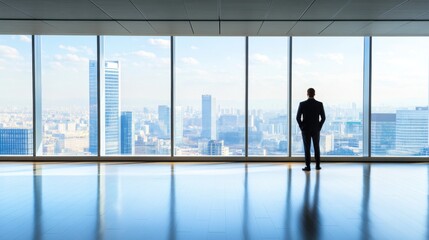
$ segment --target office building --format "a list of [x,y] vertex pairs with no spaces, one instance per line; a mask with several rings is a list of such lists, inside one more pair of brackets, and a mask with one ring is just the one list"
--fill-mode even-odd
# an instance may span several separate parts
[[413,110],[396,110],[396,154],[420,155],[420,152],[424,150],[424,148],[429,146],[428,141],[428,115],[429,113],[427,107],[417,107]]
[[171,124],[170,109],[171,108],[165,105],[161,105],[159,106],[158,107],[158,119],[161,131],[162,131],[162,137],[165,138],[170,138]]
[[386,155],[392,150],[396,148],[396,113],[374,113],[370,116],[372,116],[371,132],[371,140],[372,142],[371,147],[371,151],[373,155]]
[[33,133],[32,129],[10,129],[0,128],[0,155],[33,155]]
[[216,126],[217,115],[216,110],[216,105],[215,98],[214,98],[210,95],[202,95],[202,128],[201,137],[207,139],[212,140],[217,140],[216,133],[217,135]]
[[134,154],[134,133],[133,120],[133,116],[132,112],[122,112],[121,115],[121,155],[130,155]]

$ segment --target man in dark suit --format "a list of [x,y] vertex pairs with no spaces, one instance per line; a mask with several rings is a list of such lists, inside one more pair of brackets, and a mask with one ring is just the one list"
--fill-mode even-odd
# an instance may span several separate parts
[[301,170],[306,171],[310,171],[311,155],[310,156],[311,139],[313,142],[313,146],[315,154],[316,166],[316,170],[320,170],[320,146],[319,148],[320,132],[325,120],[325,114],[324,110],[323,103],[318,101],[314,99],[315,94],[315,90],[312,88],[308,88],[307,93],[308,99],[300,103],[297,113],[296,118],[302,133],[305,155],[305,161],[306,167]]

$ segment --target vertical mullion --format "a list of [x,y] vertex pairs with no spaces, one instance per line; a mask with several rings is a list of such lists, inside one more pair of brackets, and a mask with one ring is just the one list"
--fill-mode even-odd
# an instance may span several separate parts
[[372,37],[368,36],[364,38],[364,47],[363,78],[363,138],[363,157],[371,157],[371,100],[372,88],[371,90],[372,82]]
[[43,154],[42,139],[43,134],[42,131],[43,130],[42,123],[42,100],[41,96],[42,94],[41,71],[41,38],[37,35],[33,35],[32,38],[32,96],[33,100],[32,104],[33,108],[33,157]]
[[289,37],[288,52],[288,70],[287,68],[288,74],[288,123],[288,157],[292,156],[292,105],[292,37]]
[[175,46],[174,37],[170,35],[170,67],[171,67],[170,71],[171,75],[170,92],[170,157],[172,158],[174,157],[175,141],[175,136],[174,132],[175,128],[174,129],[175,102],[175,86],[174,88],[175,82],[175,56],[174,54],[175,50]]
[[249,127],[248,124],[249,118],[248,120],[249,112],[248,106],[249,98],[249,38],[247,35],[245,38],[245,157],[247,161],[249,147],[248,146],[249,141],[248,140],[248,131]]
[[102,73],[104,73],[104,41],[103,36],[98,35],[97,38],[97,156],[100,157],[102,152],[101,147],[102,149],[102,129],[101,125],[103,120],[101,116],[102,112],[101,107],[102,109],[101,102],[101,79],[103,78]]

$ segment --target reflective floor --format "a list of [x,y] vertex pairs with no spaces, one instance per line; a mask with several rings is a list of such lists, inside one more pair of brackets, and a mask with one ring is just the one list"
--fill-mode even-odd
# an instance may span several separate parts
[[348,239],[429,239],[429,164],[421,163],[399,164],[325,163],[321,171],[302,172],[302,163],[143,163],[122,163],[47,163],[43,164],[23,163],[0,163],[0,239]]

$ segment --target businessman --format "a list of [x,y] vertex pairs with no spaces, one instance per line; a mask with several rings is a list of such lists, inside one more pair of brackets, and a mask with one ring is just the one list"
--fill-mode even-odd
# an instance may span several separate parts
[[314,99],[315,94],[315,90],[312,88],[308,88],[307,93],[308,99],[300,103],[299,106],[296,117],[297,121],[302,133],[305,155],[305,161],[306,167],[301,170],[306,171],[311,171],[310,165],[311,161],[310,149],[311,141],[313,141],[313,145],[315,156],[316,166],[316,170],[321,170],[320,161],[320,149],[319,144],[320,136],[320,132],[325,121],[325,114],[323,106],[323,103],[318,101]]

